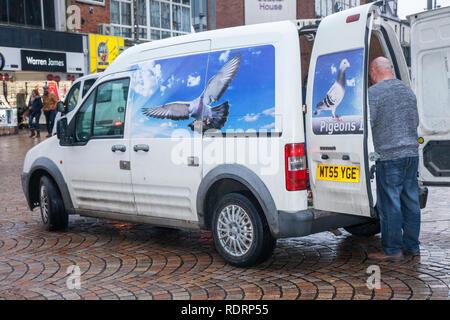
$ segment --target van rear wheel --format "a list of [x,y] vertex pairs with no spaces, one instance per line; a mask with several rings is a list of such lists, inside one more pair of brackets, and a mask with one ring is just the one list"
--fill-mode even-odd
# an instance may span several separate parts
[[68,225],[68,215],[65,209],[63,201],[59,191],[56,185],[49,177],[45,175],[41,177],[39,189],[39,202],[40,206],[41,216],[44,226],[47,231],[53,231],[66,229]]
[[235,193],[231,193],[224,196],[215,207],[212,224],[212,232],[215,246],[217,251],[229,264],[240,267],[248,267],[262,262],[271,256],[275,247],[276,241],[271,234],[266,221],[258,212],[253,203],[243,195]]

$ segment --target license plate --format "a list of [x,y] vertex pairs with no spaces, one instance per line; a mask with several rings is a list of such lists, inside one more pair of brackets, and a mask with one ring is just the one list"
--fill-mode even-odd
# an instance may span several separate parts
[[320,180],[337,181],[359,183],[360,168],[356,166],[348,166],[326,165],[317,165],[317,179]]

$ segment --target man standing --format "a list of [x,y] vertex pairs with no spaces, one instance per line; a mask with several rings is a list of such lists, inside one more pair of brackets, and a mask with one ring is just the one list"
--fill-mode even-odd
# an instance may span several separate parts
[[46,124],[48,133],[47,137],[50,137],[53,129],[54,121],[56,114],[56,109],[57,99],[56,95],[52,92],[49,92],[48,87],[46,84],[43,88],[44,89],[44,93],[42,97],[43,109],[46,120]]
[[420,219],[419,189],[417,180],[418,162],[418,141],[417,128],[419,123],[416,97],[410,88],[394,77],[390,61],[383,57],[378,57],[370,63],[369,74],[374,85],[369,88],[369,103],[372,131],[375,150],[380,157],[376,164],[377,198],[377,209],[379,214],[381,227],[382,248],[383,252],[370,254],[369,259],[384,261],[395,261],[403,259],[402,249],[405,254],[414,256],[420,254],[419,241]]

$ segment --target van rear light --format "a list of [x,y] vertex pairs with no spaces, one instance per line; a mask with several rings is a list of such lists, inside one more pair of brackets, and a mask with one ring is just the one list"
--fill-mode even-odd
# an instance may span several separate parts
[[291,191],[303,190],[307,189],[307,168],[305,148],[305,143],[296,143],[294,144],[289,144],[285,145],[285,163],[286,185],[286,190]]
[[346,20],[346,23],[350,23],[358,21],[360,18],[360,14],[356,14],[354,15],[348,16]]

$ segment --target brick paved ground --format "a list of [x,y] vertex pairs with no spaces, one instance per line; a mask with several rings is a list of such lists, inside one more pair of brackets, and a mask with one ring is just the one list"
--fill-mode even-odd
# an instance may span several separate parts
[[[0,137],[0,299],[284,299],[449,299],[450,273],[450,189],[431,188],[428,206],[423,212],[421,257],[406,260],[401,262],[380,264],[382,280],[381,289],[372,291],[365,286],[368,275],[366,271],[370,264],[366,260],[367,252],[379,249],[379,237],[365,239],[352,236],[345,232],[340,236],[324,233],[301,238],[280,241],[273,257],[267,262],[255,268],[239,269],[227,265],[214,251],[211,235],[207,232],[166,230],[145,225],[138,225],[71,216],[68,232],[49,233],[43,230],[38,210],[31,212],[27,209],[19,179],[25,152],[38,141],[21,136]],[[81,289],[69,290],[66,285],[68,267],[76,263],[81,269]]]

